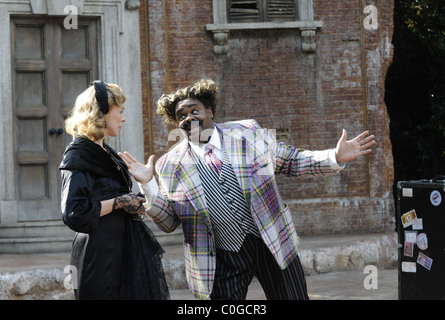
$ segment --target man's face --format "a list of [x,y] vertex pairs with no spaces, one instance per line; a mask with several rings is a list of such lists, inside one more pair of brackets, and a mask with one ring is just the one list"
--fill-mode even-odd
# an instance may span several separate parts
[[213,132],[214,126],[213,117],[213,113],[211,108],[206,109],[204,105],[197,99],[192,98],[188,98],[179,102],[176,107],[176,120],[179,127],[185,130],[190,140],[198,139],[202,142],[208,142]]

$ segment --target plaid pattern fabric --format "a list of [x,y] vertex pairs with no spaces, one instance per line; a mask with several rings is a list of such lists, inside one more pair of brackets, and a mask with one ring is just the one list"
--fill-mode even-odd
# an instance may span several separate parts
[[[251,214],[260,231],[262,239],[270,250],[281,269],[285,269],[290,262],[296,257],[299,240],[293,224],[290,212],[287,206],[282,200],[276,185],[275,174],[285,174],[295,176],[325,175],[337,172],[331,168],[328,159],[328,151],[306,151],[282,144],[277,144],[272,131],[261,128],[253,119],[215,125],[223,139],[223,147],[229,158],[247,202],[251,204]],[[216,251],[212,229],[207,209],[204,192],[197,168],[191,157],[189,142],[185,139],[157,161],[156,168],[159,178],[160,192],[153,204],[150,214],[160,229],[166,232],[172,232],[182,223],[184,238],[184,254],[187,280],[191,291],[198,299],[208,299],[212,290],[216,264]]]

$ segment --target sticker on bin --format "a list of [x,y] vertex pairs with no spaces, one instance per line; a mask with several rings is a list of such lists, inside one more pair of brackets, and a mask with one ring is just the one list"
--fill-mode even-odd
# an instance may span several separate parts
[[401,218],[404,229],[405,228],[412,225],[415,221],[416,221],[417,217],[415,210],[412,210],[408,212],[404,214],[403,214]]
[[402,191],[402,196],[405,197],[413,197],[413,189],[411,188],[403,188]]
[[416,263],[414,262],[402,262],[402,272],[416,273]]
[[418,218],[413,222],[412,227],[412,229],[415,230],[422,230],[423,228],[423,220],[422,218]]
[[414,245],[414,243],[406,241],[405,240],[404,247],[404,256],[413,257]]
[[424,254],[420,252],[419,253],[417,260],[417,264],[418,263],[428,270],[430,270],[433,262],[433,259],[432,259]]
[[426,250],[428,247],[428,242],[427,237],[425,233],[420,233],[417,237],[417,244],[418,248],[422,250]]
[[407,242],[416,243],[417,235],[418,235],[417,231],[409,231],[407,230],[404,232],[405,236],[405,241]]
[[439,206],[441,204],[442,200],[442,196],[440,192],[436,190],[435,190],[431,192],[430,196],[430,200],[431,204],[435,206]]

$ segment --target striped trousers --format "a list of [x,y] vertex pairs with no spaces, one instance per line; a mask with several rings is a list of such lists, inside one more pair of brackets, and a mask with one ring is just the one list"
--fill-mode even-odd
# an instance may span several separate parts
[[248,287],[254,276],[258,279],[263,289],[268,300],[308,300],[306,282],[302,266],[298,257],[291,262],[286,269],[281,270],[273,256],[261,238],[248,234],[239,252],[233,252],[220,249],[217,248],[216,257],[216,269],[213,288],[211,295],[211,300],[245,300],[248,291]]

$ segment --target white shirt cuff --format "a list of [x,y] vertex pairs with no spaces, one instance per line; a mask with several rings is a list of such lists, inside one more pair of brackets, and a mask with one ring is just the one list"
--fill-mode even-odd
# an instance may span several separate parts
[[148,210],[152,207],[154,200],[156,199],[159,192],[159,187],[155,178],[152,178],[150,181],[144,184],[138,184],[141,191],[145,196],[146,200],[144,204],[145,209]]
[[335,149],[330,149],[328,155],[329,164],[333,170],[338,171],[342,170],[346,167],[346,163],[337,163],[335,151]]

